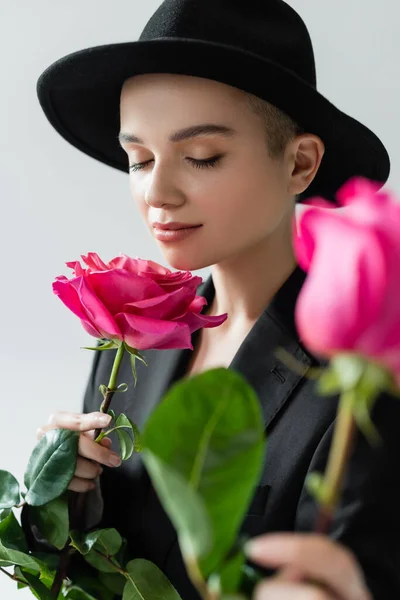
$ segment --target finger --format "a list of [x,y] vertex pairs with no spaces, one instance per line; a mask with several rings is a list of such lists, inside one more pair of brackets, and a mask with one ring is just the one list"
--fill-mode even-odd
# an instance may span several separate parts
[[92,429],[94,430],[101,427],[106,427],[111,421],[112,417],[101,412],[85,413],[72,413],[64,411],[58,411],[51,414],[48,421],[49,422],[39,428],[37,432],[38,440],[49,430],[58,428],[84,432]]
[[101,440],[100,440],[99,444],[100,444],[108,448],[111,448],[112,444],[112,440],[110,438],[106,437]]
[[352,553],[342,545],[333,542],[328,538],[315,534],[281,533],[261,536],[249,544],[248,557],[262,565],[274,568],[289,567],[299,570],[306,578],[320,581],[341,598],[348,600],[373,600],[366,587],[362,571]]
[[89,479],[93,480],[103,472],[103,468],[96,462],[93,462],[83,458],[78,457],[77,461],[74,476],[85,479]]
[[81,457],[86,458],[111,467],[119,466],[122,462],[118,454],[115,453],[105,446],[97,443],[91,440],[82,434],[79,438],[78,453]]
[[273,579],[267,580],[257,585],[254,591],[253,600],[337,600],[337,596],[333,595],[328,592],[307,584],[304,584],[276,581]]
[[68,487],[68,489],[76,492],[87,492],[92,490],[96,488],[96,484],[93,480],[83,479],[77,477],[73,477]]

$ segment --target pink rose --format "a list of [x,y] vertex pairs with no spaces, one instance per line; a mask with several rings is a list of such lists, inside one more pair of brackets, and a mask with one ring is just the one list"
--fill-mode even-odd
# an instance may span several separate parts
[[96,253],[92,252],[82,258],[87,267],[83,268],[79,261],[65,263],[75,271],[72,280],[64,276],[57,277],[53,284],[53,291],[74,314],[79,317],[85,330],[93,337],[124,341],[130,346],[139,350],[152,349],[193,348],[191,341],[191,333],[203,327],[215,327],[223,323],[227,317],[227,313],[216,316],[208,316],[200,314],[202,307],[208,303],[204,297],[196,295],[196,289],[202,282],[202,278],[185,271],[172,272],[168,269],[154,262],[122,255],[111,260],[108,264],[104,263]]
[[321,198],[312,199],[299,217],[293,228],[294,249],[299,266],[308,274],[297,301],[295,315],[298,331],[305,345],[316,352],[328,356],[344,351],[353,351],[371,359],[390,369],[400,384],[400,202],[388,193],[379,190],[378,185],[364,178],[352,178],[340,189],[337,196],[341,209],[329,208]]

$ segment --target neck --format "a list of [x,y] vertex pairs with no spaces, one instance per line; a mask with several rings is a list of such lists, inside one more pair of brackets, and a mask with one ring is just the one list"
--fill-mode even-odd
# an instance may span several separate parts
[[228,313],[228,319],[218,329],[221,334],[235,327],[239,327],[247,323],[256,321],[277,291],[297,266],[292,244],[291,222],[284,227],[279,228],[266,239],[239,255],[213,265],[211,271],[215,292],[215,296],[206,314],[212,315]]

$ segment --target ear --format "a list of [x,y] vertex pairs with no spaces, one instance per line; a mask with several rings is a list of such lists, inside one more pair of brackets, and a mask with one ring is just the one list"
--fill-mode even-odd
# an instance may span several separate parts
[[287,162],[289,170],[288,175],[289,179],[288,188],[289,195],[298,195],[305,191],[314,179],[317,173],[325,151],[325,146],[322,140],[316,135],[306,133],[297,136],[294,140],[289,143],[286,150]]

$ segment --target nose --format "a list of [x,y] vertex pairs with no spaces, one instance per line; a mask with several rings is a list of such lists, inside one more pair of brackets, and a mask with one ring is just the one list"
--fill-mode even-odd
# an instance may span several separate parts
[[180,206],[185,202],[185,197],[182,190],[174,179],[174,176],[167,172],[166,168],[159,166],[153,168],[152,172],[146,180],[144,191],[144,201],[150,206],[157,208],[167,205]]

